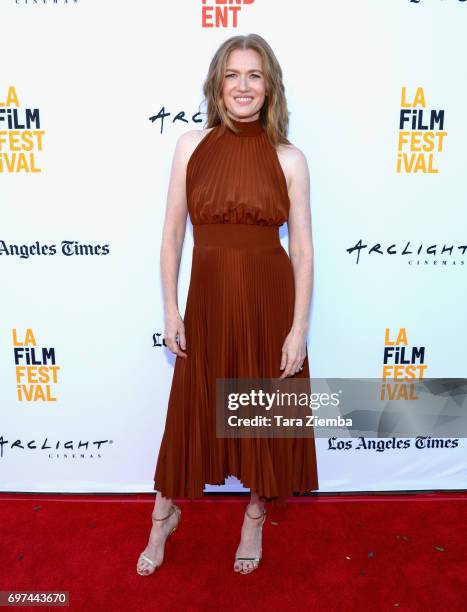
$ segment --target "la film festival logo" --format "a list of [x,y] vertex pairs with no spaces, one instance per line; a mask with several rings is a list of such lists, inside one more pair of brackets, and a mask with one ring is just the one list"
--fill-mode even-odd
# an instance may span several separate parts
[[400,328],[396,336],[391,338],[391,333],[390,328],[386,328],[383,361],[382,379],[385,381],[392,379],[394,383],[386,382],[382,382],[380,396],[380,400],[418,400],[420,396],[415,396],[414,384],[414,380],[423,380],[428,367],[425,363],[425,347],[421,346],[409,346],[406,328]]
[[53,389],[52,385],[56,385],[58,381],[58,373],[60,366],[56,364],[55,347],[38,347],[36,339],[32,329],[27,329],[24,336],[19,336],[16,329],[12,329],[12,334],[16,375],[18,401],[35,402],[41,401],[46,402],[54,402],[58,400],[53,394]]
[[412,97],[407,91],[407,87],[402,87],[398,142],[397,173],[417,174],[415,173],[434,174],[439,172],[435,165],[436,156],[444,150],[445,138],[448,132],[444,130],[445,118],[445,110],[428,109],[423,88],[418,87]]
[[255,0],[201,0],[201,24],[203,28],[217,28],[238,27],[239,14],[241,13],[245,6],[254,4]]
[[40,173],[41,169],[37,162],[36,153],[43,150],[43,139],[45,132],[41,129],[40,112],[39,108],[23,108],[14,86],[10,86],[7,91],[5,100],[0,99],[0,128],[6,127],[8,129],[0,129],[0,173]]

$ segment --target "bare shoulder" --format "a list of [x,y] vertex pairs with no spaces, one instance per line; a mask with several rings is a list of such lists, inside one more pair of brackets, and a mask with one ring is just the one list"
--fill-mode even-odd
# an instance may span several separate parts
[[278,144],[277,149],[278,155],[283,158],[286,163],[290,164],[307,165],[306,157],[302,150],[292,144]]
[[204,138],[213,128],[207,128],[205,129],[197,129],[189,130],[180,135],[176,144],[176,155],[182,160],[187,163],[195,149]]
[[279,160],[281,164],[289,189],[293,180],[308,173],[308,166],[306,157],[302,150],[292,144],[279,144],[276,148]]

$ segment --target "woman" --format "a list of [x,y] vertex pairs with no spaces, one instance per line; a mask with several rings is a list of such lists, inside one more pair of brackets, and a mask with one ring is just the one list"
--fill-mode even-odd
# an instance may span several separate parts
[[[202,497],[205,484],[222,484],[227,476],[235,474],[252,493],[245,513],[233,570],[247,574],[257,568],[261,557],[261,542],[266,500],[281,503],[294,492],[307,492],[318,487],[314,439],[217,438],[215,420],[215,382],[217,378],[284,378],[293,376],[310,379],[306,343],[312,279],[312,246],[308,167],[303,153],[287,140],[288,115],[280,67],[269,44],[258,35],[234,36],[223,43],[212,60],[203,90],[207,103],[208,129],[188,131],[179,138],[173,159],[161,251],[161,267],[164,295],[166,345],[176,356],[164,434],[155,471],[154,488],[157,492],[149,543],[138,560],[137,572],[148,576],[163,563],[165,540],[179,526],[180,510],[171,499]],[[188,213],[193,224],[194,244],[191,276],[184,321],[180,315],[177,303],[177,278]],[[288,221],[290,258],[279,242],[279,226]]]

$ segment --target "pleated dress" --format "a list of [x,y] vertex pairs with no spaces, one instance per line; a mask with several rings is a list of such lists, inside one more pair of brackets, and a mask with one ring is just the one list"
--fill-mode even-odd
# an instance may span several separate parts
[[[290,204],[285,177],[275,150],[259,120],[233,123],[241,131],[237,134],[223,125],[216,126],[198,143],[188,162],[186,172],[186,188],[188,212],[193,228],[192,267],[184,317],[187,359],[176,357],[164,431],[154,477],[154,489],[169,498],[200,498],[206,484],[223,484],[227,476],[236,476],[243,485],[279,507],[284,507],[286,498],[295,492],[303,493],[318,489],[317,463],[314,438],[216,438],[216,378],[279,378],[282,346],[292,326],[295,294],[293,270],[289,256],[280,243],[279,228],[288,218]],[[308,354],[295,378],[309,378]]]

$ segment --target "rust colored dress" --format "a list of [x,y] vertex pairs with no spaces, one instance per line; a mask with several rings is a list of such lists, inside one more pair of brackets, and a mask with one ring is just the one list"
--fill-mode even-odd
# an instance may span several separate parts
[[[259,120],[233,123],[241,130],[238,134],[221,125],[214,127],[198,144],[188,162],[186,173],[187,204],[194,235],[191,276],[184,317],[187,359],[176,357],[165,426],[154,478],[154,488],[169,498],[201,498],[205,484],[223,484],[227,476],[234,475],[250,490],[281,507],[293,492],[308,492],[318,488],[315,438],[216,438],[215,378],[279,378],[282,346],[293,322],[294,298],[294,277],[291,262],[279,239],[279,226],[287,221],[290,204],[286,181],[275,150]],[[309,377],[308,355],[296,377]]]

